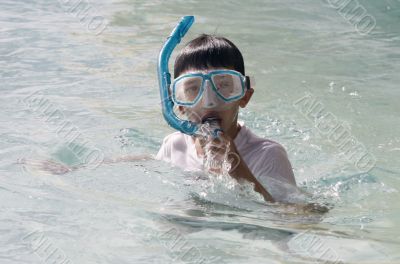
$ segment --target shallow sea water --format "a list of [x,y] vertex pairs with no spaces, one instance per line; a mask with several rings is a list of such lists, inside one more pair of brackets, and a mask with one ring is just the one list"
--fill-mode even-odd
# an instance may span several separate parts
[[[400,76],[400,2],[395,0],[373,1],[354,1],[377,22],[370,32],[362,32],[357,15],[350,20],[348,11],[335,8],[336,1],[226,1],[110,1],[83,2],[76,7],[77,1],[5,1],[0,2],[0,76],[1,80],[0,113],[0,263],[261,263],[400,263],[400,233],[399,229],[400,151],[399,90]],[[312,195],[311,201],[330,206],[328,214],[307,213],[293,206],[264,203],[257,194],[234,185],[225,179],[209,179],[204,175],[185,172],[158,161],[140,159],[136,161],[99,164],[102,157],[112,159],[127,155],[155,155],[165,135],[174,131],[167,126],[161,115],[156,70],[157,56],[163,42],[182,15],[196,15],[196,21],[183,43],[203,32],[223,35],[232,40],[244,54],[246,73],[256,78],[256,91],[249,106],[241,112],[240,119],[258,135],[278,141],[286,147],[299,186]],[[364,166],[353,156],[346,154],[339,143],[342,136],[357,145],[374,162]],[[86,161],[91,165],[68,172],[50,173],[39,165],[47,160],[74,166]],[[330,134],[320,123],[339,128]]]

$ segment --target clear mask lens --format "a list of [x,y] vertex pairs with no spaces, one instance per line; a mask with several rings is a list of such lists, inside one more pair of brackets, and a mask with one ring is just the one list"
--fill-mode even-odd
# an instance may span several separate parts
[[230,101],[237,98],[242,96],[244,92],[244,91],[241,78],[237,75],[227,74],[217,74],[212,76],[212,80],[216,89],[217,93],[226,100]]
[[176,82],[174,84],[174,97],[175,101],[179,104],[193,104],[199,96],[203,79],[200,75],[195,77],[190,77],[182,78]]

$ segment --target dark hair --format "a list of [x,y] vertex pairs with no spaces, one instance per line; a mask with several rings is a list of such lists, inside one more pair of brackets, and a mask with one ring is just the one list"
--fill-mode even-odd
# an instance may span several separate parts
[[189,69],[193,69],[204,70],[210,67],[222,67],[231,68],[245,75],[244,63],[242,55],[238,48],[229,40],[225,38],[206,34],[203,34],[187,43],[176,58],[174,66],[174,78],[176,78],[183,72]]

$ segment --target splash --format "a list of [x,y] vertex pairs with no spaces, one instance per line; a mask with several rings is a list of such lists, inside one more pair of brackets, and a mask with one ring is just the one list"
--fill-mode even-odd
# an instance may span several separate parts
[[218,135],[222,131],[219,124],[219,120],[211,118],[205,121],[201,126],[197,134],[201,143],[204,144],[204,152],[203,165],[205,170],[215,176],[221,175],[222,176],[229,176],[229,172],[232,167],[232,160],[229,159],[230,142],[224,140]]

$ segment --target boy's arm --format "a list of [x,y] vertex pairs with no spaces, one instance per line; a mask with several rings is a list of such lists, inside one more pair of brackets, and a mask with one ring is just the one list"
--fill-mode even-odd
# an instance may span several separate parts
[[[279,153],[274,155],[277,160],[273,163],[280,163],[275,165],[273,171],[269,170],[269,173],[275,172],[285,179],[281,182],[269,177],[267,181],[275,188],[284,192],[290,191],[291,193],[303,195],[308,195],[302,192],[297,188],[290,162],[287,158],[285,150],[280,145],[276,150]],[[233,142],[231,140],[230,147],[231,145],[229,158],[233,158],[233,166],[229,174],[236,179],[244,179],[254,183],[255,185],[254,190],[262,194],[267,201],[273,202],[276,200],[271,195],[255,177],[241,158]],[[305,213],[326,213],[330,210],[326,206],[315,203],[288,203],[288,205],[294,205],[296,209],[304,212]]]
[[[81,164],[73,166],[66,165],[60,162],[52,160],[43,160],[25,159],[17,160],[17,164],[25,165],[39,170],[45,172],[55,175],[61,175],[80,169],[85,168],[87,164]],[[103,160],[100,165],[107,164],[117,163],[122,162],[129,162],[143,160],[149,160],[153,158],[149,155],[138,155],[134,156],[130,155],[128,156],[123,156],[116,158],[112,159],[108,158]]]
[[237,150],[233,140],[229,139],[225,138],[230,141],[230,147],[228,157],[232,163],[231,169],[229,173],[232,177],[239,181],[242,180],[246,180],[254,184],[254,190],[262,195],[266,201],[275,202],[275,201],[271,195],[260,183],[255,177],[250,170],[242,158]]

